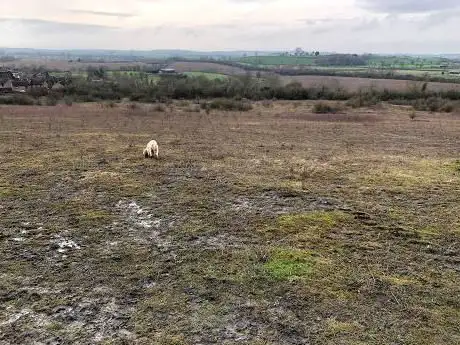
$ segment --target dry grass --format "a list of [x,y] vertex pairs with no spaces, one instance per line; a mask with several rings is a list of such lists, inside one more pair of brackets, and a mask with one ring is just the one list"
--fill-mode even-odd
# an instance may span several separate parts
[[[173,105],[161,112],[150,106],[119,104],[115,109],[87,103],[53,107],[0,107],[0,301],[0,343],[149,344],[394,344],[450,345],[460,342],[459,327],[460,204],[458,198],[460,191],[460,118],[455,114],[430,114],[418,111],[416,120],[409,119],[409,109],[384,105],[379,109],[346,110],[344,114],[312,114],[312,102],[275,102],[269,107],[257,103],[250,112],[188,112],[188,104]],[[160,143],[160,161],[143,160],[142,149],[152,137]]]

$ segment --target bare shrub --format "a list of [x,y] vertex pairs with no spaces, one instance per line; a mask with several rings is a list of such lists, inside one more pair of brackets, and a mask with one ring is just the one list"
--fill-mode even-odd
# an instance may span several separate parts
[[188,107],[190,104],[190,102],[186,100],[180,100],[177,102],[177,106],[180,107]]
[[253,109],[252,104],[249,102],[244,100],[224,99],[217,99],[207,103],[202,103],[201,105],[203,109],[212,109],[228,111],[248,111]]
[[339,106],[332,105],[324,102],[318,102],[320,103],[316,103],[313,107],[313,112],[318,114],[335,113],[336,113],[342,110],[341,109]]
[[155,104],[152,108],[153,111],[158,112],[166,112],[167,108],[162,104]]
[[183,110],[186,112],[191,113],[199,113],[201,110],[200,106],[196,105],[192,105],[194,106],[189,106]]
[[67,106],[71,106],[73,105],[73,101],[72,97],[68,96],[67,96],[65,97],[64,98],[64,102]]
[[263,100],[262,102],[262,106],[266,108],[272,108],[273,106],[273,102],[270,100]]

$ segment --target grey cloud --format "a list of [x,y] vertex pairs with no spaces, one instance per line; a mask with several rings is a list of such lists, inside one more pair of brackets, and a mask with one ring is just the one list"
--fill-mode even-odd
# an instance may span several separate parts
[[370,20],[364,19],[360,20],[355,20],[353,26],[351,27],[351,31],[355,32],[375,30],[379,28],[381,24],[379,20],[377,19],[372,19]]
[[266,3],[278,1],[276,0],[229,0],[230,2],[235,3]]
[[456,10],[452,11],[442,11],[434,13],[432,13],[425,18],[420,24],[421,28],[427,28],[442,25],[444,24],[460,17],[460,10]]
[[79,34],[83,33],[88,34],[96,34],[105,31],[110,31],[118,29],[115,27],[91,24],[84,24],[52,21],[37,19],[17,19],[0,17],[0,25],[8,30],[12,31],[20,29],[31,31],[34,33],[47,34],[59,33],[60,34],[64,33],[69,34]]
[[326,18],[322,19],[310,19],[302,20],[306,25],[311,26],[315,26],[322,25],[333,22],[334,20],[329,18]]
[[358,0],[357,4],[362,7],[376,12],[389,13],[419,13],[437,11],[442,10],[459,8],[460,4],[459,0]]
[[[264,23],[253,23],[242,20],[230,20],[221,24],[211,25],[166,25],[132,28],[65,23],[33,19],[19,20],[0,18],[0,33],[10,29],[7,24],[20,25],[16,31],[11,31],[2,37],[2,45],[17,45],[47,48],[96,48],[119,49],[173,49],[220,50],[235,49],[266,50],[279,49],[284,50],[299,46],[307,50],[313,49],[325,51],[355,52],[420,53],[438,52],[453,53],[460,45],[460,39],[456,33],[460,29],[460,25],[455,19],[456,11],[439,11],[434,13],[410,18],[402,14],[393,13],[373,19],[373,17],[363,17],[317,20],[305,20],[294,25],[282,24],[268,20]],[[34,35],[37,31],[41,35]]]
[[70,12],[80,14],[87,14],[91,15],[100,16],[114,17],[129,18],[137,16],[135,15],[130,13],[114,12],[97,11],[85,10],[70,10]]

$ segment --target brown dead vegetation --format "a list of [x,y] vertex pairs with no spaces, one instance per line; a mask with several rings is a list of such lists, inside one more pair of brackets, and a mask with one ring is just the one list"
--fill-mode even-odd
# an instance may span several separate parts
[[[60,343],[87,344],[386,344],[449,345],[459,343],[460,203],[459,147],[460,119],[459,115],[418,112],[414,121],[408,116],[411,110],[395,106],[356,110],[345,108],[342,114],[312,114],[313,102],[289,102],[255,103],[249,112],[188,111],[190,104],[182,101],[157,112],[151,105],[101,107],[95,104],[50,107],[0,106],[0,253],[0,344]],[[153,136],[157,139],[163,156],[157,161],[143,160],[142,152],[145,142]]]

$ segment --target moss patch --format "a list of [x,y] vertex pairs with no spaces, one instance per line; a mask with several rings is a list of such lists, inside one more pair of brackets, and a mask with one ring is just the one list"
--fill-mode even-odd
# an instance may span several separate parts
[[314,212],[285,215],[281,216],[277,219],[276,226],[276,230],[286,233],[299,233],[322,234],[332,229],[340,223],[351,219],[352,218],[343,212],[335,211],[328,212],[322,211],[316,211]]
[[391,284],[395,286],[407,286],[412,285],[418,283],[414,280],[409,278],[410,277],[405,277],[397,275],[391,275],[389,276],[382,276],[381,278]]
[[290,281],[308,278],[313,273],[316,261],[309,251],[295,250],[277,250],[271,257],[268,262],[263,265],[265,269],[271,277],[280,280],[288,280]]
[[108,223],[112,218],[111,214],[105,211],[99,210],[88,210],[90,211],[85,212],[77,217],[78,221],[82,224],[87,225],[95,225],[103,223]]
[[453,162],[450,166],[455,172],[460,173],[460,160],[457,160]]
[[327,325],[327,329],[326,333],[329,335],[334,335],[352,333],[359,331],[362,327],[362,326],[354,322],[342,322],[335,319],[330,319],[326,321]]

